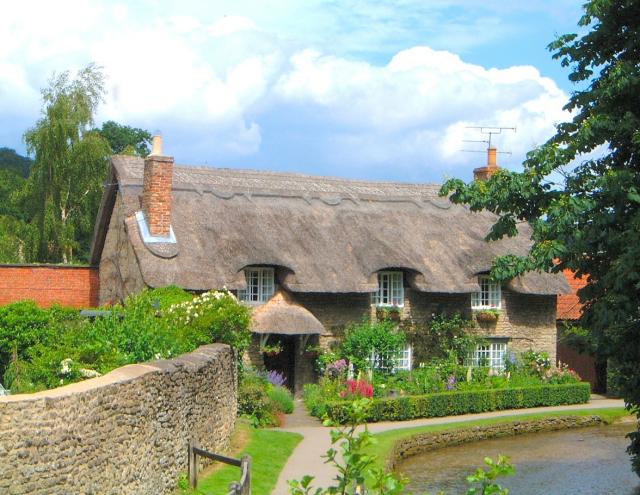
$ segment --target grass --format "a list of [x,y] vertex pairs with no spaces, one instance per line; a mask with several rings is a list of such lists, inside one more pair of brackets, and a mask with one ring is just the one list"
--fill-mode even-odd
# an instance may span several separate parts
[[605,423],[609,424],[625,416],[629,416],[629,412],[623,408],[604,408],[602,409],[584,409],[526,414],[514,416],[489,418],[485,419],[465,421],[456,423],[429,425],[391,430],[375,434],[376,443],[368,449],[368,453],[377,455],[377,464],[383,468],[396,443],[401,440],[419,434],[454,430],[486,425],[506,423],[517,421],[528,421],[554,417],[599,415]]
[[[245,422],[238,421],[234,437],[240,438],[241,448],[232,449],[232,455],[238,458],[246,454],[252,456],[252,495],[270,495],[276,484],[280,473],[297,444],[302,440],[302,436],[296,433],[284,432],[265,429],[255,429]],[[183,490],[177,492],[186,495],[215,495],[226,494],[230,483],[239,479],[240,475],[240,468],[226,465],[220,468],[208,471],[200,478],[197,490]]]

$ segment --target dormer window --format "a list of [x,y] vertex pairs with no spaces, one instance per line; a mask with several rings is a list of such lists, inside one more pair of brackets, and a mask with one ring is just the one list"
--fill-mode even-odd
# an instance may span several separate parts
[[238,296],[241,301],[251,303],[266,303],[273,295],[275,290],[274,273],[274,269],[269,267],[251,267],[244,270],[246,279],[247,287],[246,289],[238,291]]
[[480,286],[480,291],[473,293],[471,299],[472,309],[501,309],[501,287],[499,283],[494,281],[487,275],[482,275],[478,277],[478,282]]
[[374,295],[374,304],[381,306],[404,306],[404,296],[403,273],[398,271],[384,271],[378,273],[378,291]]

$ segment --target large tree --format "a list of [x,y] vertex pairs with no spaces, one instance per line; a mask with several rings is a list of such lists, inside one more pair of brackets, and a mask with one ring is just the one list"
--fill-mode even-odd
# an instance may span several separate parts
[[[571,68],[569,78],[577,84],[565,109],[572,112],[572,120],[557,126],[556,134],[545,144],[529,153],[522,172],[501,171],[486,182],[463,183],[459,180],[449,180],[441,190],[455,202],[468,204],[473,210],[488,209],[500,216],[488,237],[494,239],[517,234],[518,222],[527,221],[533,226],[533,247],[526,257],[506,256],[496,261],[492,273],[497,279],[506,279],[529,270],[554,271],[569,268],[588,277],[588,285],[578,293],[585,307],[582,323],[591,330],[599,354],[617,363],[620,371],[620,388],[628,407],[638,415],[640,403],[640,0],[592,0],[584,6],[584,14],[579,23],[584,35],[568,34],[559,37],[548,46],[563,66]],[[630,451],[635,469],[640,475],[640,433],[632,433]]]
[[96,109],[104,94],[103,76],[100,68],[90,65],[83,69],[72,79],[67,71],[52,78],[48,87],[42,91],[43,105],[43,117],[24,135],[29,153],[36,157],[21,199],[34,227],[37,260],[49,262],[71,262],[77,259],[76,252],[87,253],[93,227],[94,217],[100,200],[107,171],[107,158],[110,152],[108,141],[97,132],[91,129]]
[[113,121],[105,121],[100,129],[96,129],[109,143],[113,154],[125,154],[146,157],[150,151],[149,147],[152,137],[148,131],[141,129],[119,124]]

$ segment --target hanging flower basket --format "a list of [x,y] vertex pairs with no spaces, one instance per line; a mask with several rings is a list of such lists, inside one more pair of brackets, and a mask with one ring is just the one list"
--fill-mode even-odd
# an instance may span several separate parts
[[480,310],[475,315],[477,321],[481,323],[496,323],[499,318],[499,312],[496,310]]
[[315,358],[319,357],[322,352],[322,348],[321,347],[317,345],[312,345],[314,346],[307,346],[304,351],[305,355],[311,358]]
[[260,347],[260,353],[261,353],[267,356],[271,356],[271,357],[279,355],[283,350],[282,346],[280,344],[277,344],[273,345],[265,345]]
[[401,308],[393,306],[380,306],[376,308],[376,317],[378,321],[388,320],[396,322],[400,322],[402,315]]
[[395,322],[400,322],[401,320],[401,312],[400,308],[398,308],[392,307],[394,308],[389,308],[387,311],[387,319],[388,319]]

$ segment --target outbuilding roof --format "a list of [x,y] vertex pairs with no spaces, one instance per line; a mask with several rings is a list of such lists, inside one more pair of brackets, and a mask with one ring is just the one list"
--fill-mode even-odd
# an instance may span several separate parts
[[[177,245],[143,243],[134,214],[140,209],[144,161],[139,157],[113,156],[111,183],[117,184],[125,209],[127,233],[132,244],[145,282],[152,287],[174,284],[194,291],[215,288],[243,289],[246,284],[242,269],[253,264],[278,267],[279,283],[290,292],[354,293],[371,292],[377,289],[377,271],[390,268],[403,269],[411,286],[421,291],[444,293],[466,293],[478,290],[477,275],[489,270],[496,256],[508,253],[526,255],[531,244],[529,226],[521,223],[519,236],[494,242],[483,240],[497,217],[490,212],[476,212],[438,196],[439,185],[365,181],[287,173],[205,167],[179,166],[174,167],[172,224]],[[529,274],[511,282],[509,286],[517,292],[550,295],[566,293],[570,288],[562,274]],[[105,193],[97,225],[92,256],[94,264],[99,262],[116,191],[115,186]]]

